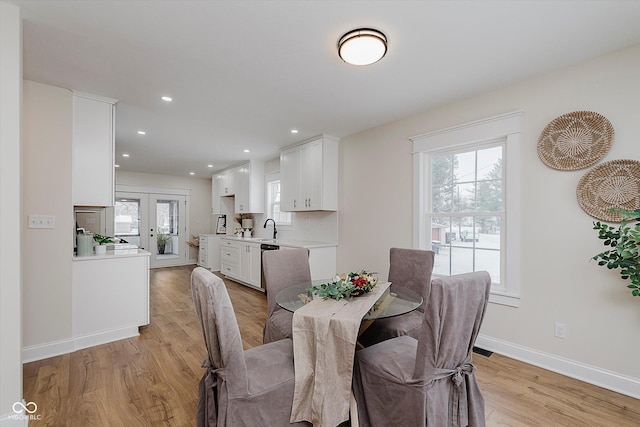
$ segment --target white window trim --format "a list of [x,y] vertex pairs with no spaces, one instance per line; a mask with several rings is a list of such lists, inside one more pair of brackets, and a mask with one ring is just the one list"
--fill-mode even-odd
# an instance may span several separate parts
[[505,258],[505,276],[502,289],[492,289],[489,302],[519,307],[521,293],[519,276],[520,272],[520,182],[520,122],[523,111],[516,111],[415,136],[410,138],[413,143],[413,168],[414,174],[413,197],[414,201],[413,222],[413,244],[415,248],[427,247],[425,242],[426,228],[422,213],[425,205],[424,170],[424,159],[427,152],[464,147],[502,138],[506,140],[505,147],[504,180],[506,199],[506,235],[504,251]]

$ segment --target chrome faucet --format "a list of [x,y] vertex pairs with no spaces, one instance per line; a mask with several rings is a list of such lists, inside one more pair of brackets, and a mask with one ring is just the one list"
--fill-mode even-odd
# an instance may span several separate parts
[[263,228],[267,228],[267,223],[270,221],[274,222],[273,223],[273,238],[275,241],[277,233],[276,227],[276,224],[274,220],[272,218],[268,218],[265,222]]

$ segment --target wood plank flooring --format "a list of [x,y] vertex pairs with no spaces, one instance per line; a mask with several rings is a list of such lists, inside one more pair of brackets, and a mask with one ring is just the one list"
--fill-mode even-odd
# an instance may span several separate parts
[[[198,382],[203,372],[200,367],[206,353],[199,324],[191,297],[189,279],[193,266],[151,270],[151,324],[141,329],[141,336],[30,363],[24,365],[24,399],[37,403],[40,419],[29,422],[34,426],[192,426],[197,402]],[[640,401],[495,354],[488,358],[475,354],[473,359],[477,367],[477,375],[486,403],[487,426],[590,426],[613,427],[640,426]],[[261,344],[263,327],[266,315],[266,297],[259,291],[225,280],[238,320],[245,349]]]

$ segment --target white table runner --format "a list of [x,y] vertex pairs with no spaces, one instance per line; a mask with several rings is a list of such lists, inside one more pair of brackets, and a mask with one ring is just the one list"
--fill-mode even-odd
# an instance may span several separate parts
[[317,299],[295,311],[293,318],[293,334],[295,377],[295,386],[291,422],[309,421],[315,426],[334,427],[349,419],[349,407],[354,357],[359,328],[363,317],[392,283],[383,282],[377,284],[373,291],[365,295],[346,300]]

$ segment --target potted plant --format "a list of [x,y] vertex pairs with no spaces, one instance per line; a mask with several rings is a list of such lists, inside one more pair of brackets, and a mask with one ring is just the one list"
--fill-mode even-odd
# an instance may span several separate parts
[[620,275],[622,279],[632,282],[626,286],[630,289],[633,296],[640,296],[640,256],[638,248],[640,245],[640,209],[632,211],[624,211],[618,210],[621,216],[634,219],[636,225],[631,225],[625,218],[617,228],[600,222],[594,222],[594,229],[599,231],[598,238],[604,240],[604,245],[612,248],[592,257],[592,259],[598,261],[598,265],[605,266],[609,269],[620,269]]
[[161,233],[163,232],[158,232],[157,237],[157,248],[158,254],[164,254],[165,252],[166,243],[172,238],[169,234]]
[[93,238],[98,244],[95,248],[96,255],[102,255],[106,254],[106,250],[107,246],[105,245],[115,242],[114,238],[107,236],[106,236],[99,234],[95,234],[94,233]]

